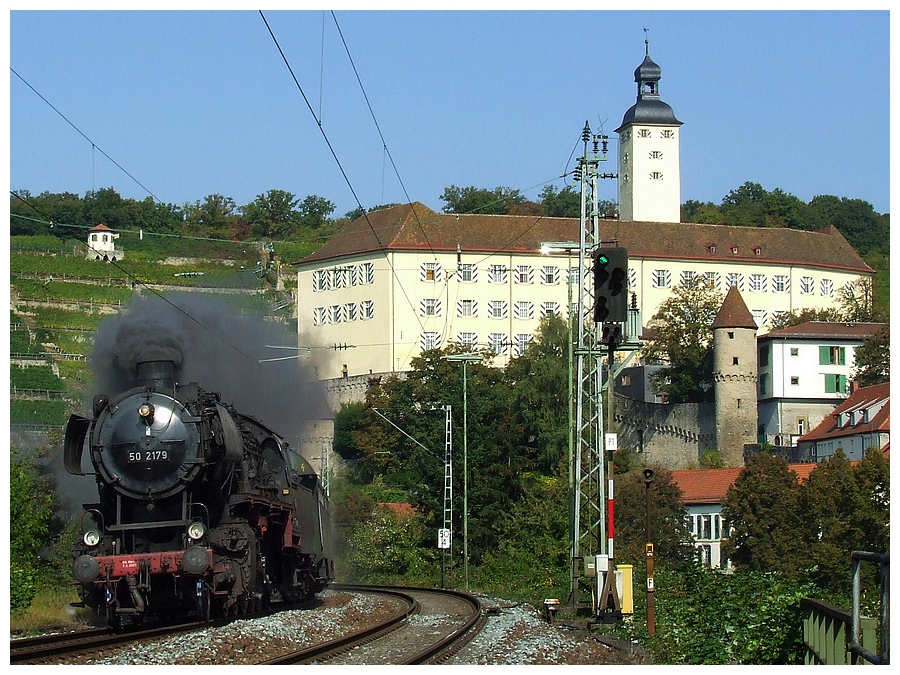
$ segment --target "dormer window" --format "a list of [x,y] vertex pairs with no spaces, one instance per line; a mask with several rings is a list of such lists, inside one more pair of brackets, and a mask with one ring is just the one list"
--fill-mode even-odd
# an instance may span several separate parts
[[761,247],[757,246],[756,245],[753,249],[754,254],[758,256],[762,255],[761,254]]
[[738,253],[738,246],[734,245],[730,247],[732,255],[737,255]]
[[717,253],[717,248],[715,244],[713,243],[709,243],[711,244],[707,244],[707,252],[713,254]]

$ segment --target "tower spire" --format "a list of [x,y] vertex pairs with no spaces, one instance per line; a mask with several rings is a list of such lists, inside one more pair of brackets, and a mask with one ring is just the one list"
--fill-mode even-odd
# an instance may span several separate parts
[[645,33],[645,56],[649,56],[649,29],[645,27],[644,26],[643,30]]

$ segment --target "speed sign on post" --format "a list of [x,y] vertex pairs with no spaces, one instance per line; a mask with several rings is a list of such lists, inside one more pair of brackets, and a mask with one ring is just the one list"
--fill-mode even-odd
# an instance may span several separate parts
[[451,540],[451,530],[447,528],[439,528],[438,533],[438,549],[449,549]]

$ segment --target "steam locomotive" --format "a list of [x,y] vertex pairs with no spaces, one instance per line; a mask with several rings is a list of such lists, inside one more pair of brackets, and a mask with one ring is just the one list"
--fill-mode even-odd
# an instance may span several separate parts
[[86,437],[100,501],[84,505],[81,540],[76,544],[73,571],[81,599],[75,606],[88,606],[114,626],[141,622],[149,615],[168,621],[194,616],[201,620],[252,613],[274,604],[300,601],[323,589],[333,577],[328,500],[310,463],[268,426],[222,402],[218,393],[203,390],[197,383],[176,384],[173,361],[145,361],[136,365],[137,386],[115,396],[95,395],[92,419],[71,415],[64,439],[64,461],[67,472],[80,476]]

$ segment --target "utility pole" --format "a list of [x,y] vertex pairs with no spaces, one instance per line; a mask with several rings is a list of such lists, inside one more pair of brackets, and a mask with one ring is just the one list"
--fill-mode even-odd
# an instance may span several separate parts
[[445,466],[444,475],[443,516],[443,528],[449,532],[448,548],[442,549],[442,588],[446,588],[444,577],[444,571],[448,554],[452,564],[452,504],[453,496],[452,485],[453,481],[452,462],[452,423],[451,404],[441,406],[445,413],[445,449],[444,462]]
[[479,354],[470,352],[443,356],[445,360],[452,362],[462,362],[463,370],[463,556],[464,578],[464,590],[468,591],[468,523],[467,452],[467,363],[481,361],[483,357]]

